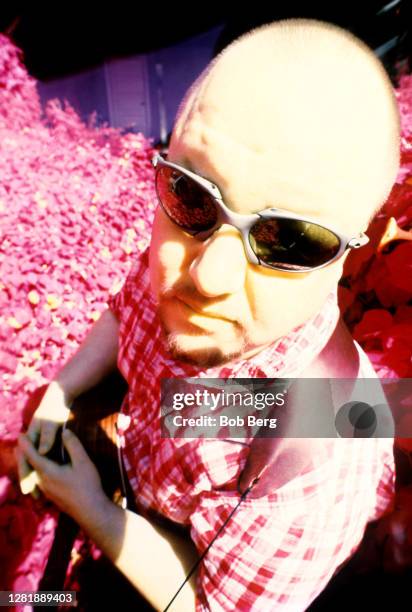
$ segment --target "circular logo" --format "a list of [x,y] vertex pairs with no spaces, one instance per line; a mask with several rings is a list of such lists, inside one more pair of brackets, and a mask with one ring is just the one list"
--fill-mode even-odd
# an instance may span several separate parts
[[380,437],[384,438],[389,437],[393,437],[394,431],[393,419],[389,407],[385,404],[379,404],[372,406],[365,402],[359,401],[352,401],[344,404],[338,411],[335,418],[335,424],[336,430],[340,437],[347,438],[363,438]]

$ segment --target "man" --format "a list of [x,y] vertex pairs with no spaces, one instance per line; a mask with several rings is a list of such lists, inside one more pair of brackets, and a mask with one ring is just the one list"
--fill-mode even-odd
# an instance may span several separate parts
[[[342,30],[317,21],[289,20],[259,28],[235,42],[212,62],[190,89],[180,107],[167,159],[156,162],[156,185],[161,204],[156,213],[149,252],[141,253],[121,292],[109,301],[109,306],[74,357],[52,382],[29,428],[29,439],[40,442],[39,453],[25,436],[20,441],[22,488],[28,491],[26,458],[36,471],[36,483],[49,499],[73,516],[94,541],[158,610],[166,607],[201,552],[207,554],[172,604],[176,610],[233,610],[304,610],[358,545],[367,522],[381,515],[389,506],[393,492],[393,460],[390,439],[337,440],[335,445],[292,440],[255,440],[251,445],[231,440],[162,438],[159,421],[160,379],[173,376],[224,377],[373,377],[373,369],[339,319],[335,290],[349,246],[360,246],[371,215],[383,204],[396,177],[399,163],[399,120],[394,96],[382,66],[362,43]],[[64,439],[73,464],[61,468],[42,456],[53,442],[57,424],[65,419],[70,401],[99,380],[117,364],[129,385],[121,428],[125,468],[141,515],[116,506],[104,495],[96,469],[73,433]],[[157,515],[184,526],[188,532],[180,536],[148,518]],[[263,477],[238,506],[241,494],[259,473]],[[234,510],[234,514],[209,549],[209,544]]]

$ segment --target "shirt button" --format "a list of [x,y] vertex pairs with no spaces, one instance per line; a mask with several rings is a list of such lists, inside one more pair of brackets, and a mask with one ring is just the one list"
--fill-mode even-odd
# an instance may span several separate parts
[[117,421],[119,429],[122,431],[126,430],[129,426],[130,425],[131,417],[127,415],[120,413],[118,416],[118,421]]

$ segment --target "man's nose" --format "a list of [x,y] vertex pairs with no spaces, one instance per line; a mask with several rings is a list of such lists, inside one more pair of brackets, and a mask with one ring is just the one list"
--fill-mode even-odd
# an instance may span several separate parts
[[236,229],[227,224],[223,224],[214,234],[201,244],[201,247],[189,268],[189,272],[199,293],[209,297],[214,297],[228,293],[234,293],[238,291],[244,286],[247,264],[247,260],[241,236]]

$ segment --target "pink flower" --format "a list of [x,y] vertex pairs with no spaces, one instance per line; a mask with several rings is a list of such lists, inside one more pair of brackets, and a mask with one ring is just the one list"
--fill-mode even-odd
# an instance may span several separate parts
[[353,334],[355,339],[362,343],[367,343],[370,347],[374,346],[380,347],[382,343],[382,336],[383,332],[392,326],[393,320],[392,315],[387,310],[381,309],[372,309],[365,312],[361,321],[353,328]]
[[[0,33],[0,157],[1,161],[0,206],[2,241],[0,248],[2,271],[0,287],[0,369],[1,383],[0,406],[0,438],[9,443],[15,440],[22,425],[27,426],[44,385],[77,348],[98,315],[104,310],[111,291],[127,274],[136,253],[147,245],[157,200],[153,184],[152,143],[141,134],[126,133],[106,125],[97,127],[95,112],[85,124],[69,103],[51,99],[41,108],[36,81],[25,70],[22,52],[4,35]],[[380,377],[412,376],[410,356],[412,351],[412,243],[394,244],[378,255],[376,248],[388,218],[394,216],[401,228],[410,229],[412,220],[412,76],[404,77],[397,93],[402,119],[402,170],[385,206],[368,230],[371,240],[369,245],[352,253],[347,260],[339,295],[342,311],[356,338],[365,347]],[[43,502],[37,505],[20,494],[15,481],[1,479],[0,484],[0,558],[8,569],[1,578],[9,585],[5,589],[36,590],[51,544],[55,520],[52,509]]]

